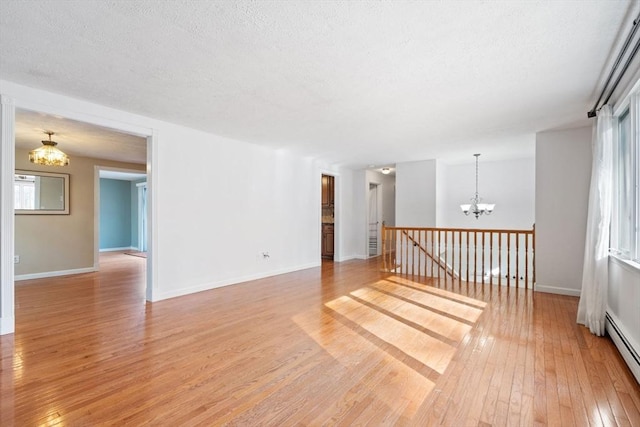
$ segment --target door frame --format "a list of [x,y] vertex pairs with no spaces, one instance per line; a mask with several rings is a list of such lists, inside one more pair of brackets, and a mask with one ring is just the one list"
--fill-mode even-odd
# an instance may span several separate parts
[[146,171],[141,171],[139,170],[95,165],[94,168],[94,270],[99,271],[100,236],[100,211],[101,207],[100,196],[101,189],[100,182],[100,171],[107,171],[127,173],[146,174]]
[[147,248],[147,243],[148,231],[146,219],[147,217],[146,197],[147,187],[147,181],[135,184],[137,188],[138,206],[137,218],[138,224],[138,250],[142,252],[146,252]]
[[[381,255],[381,239],[382,205],[382,183],[375,181],[368,181],[367,196],[367,218],[366,247],[366,258],[372,258]],[[376,250],[376,255],[371,255],[369,245],[370,232],[369,221],[371,204],[370,206],[371,186],[375,186],[376,196],[376,214],[377,220],[376,231],[377,235]]]
[[147,221],[150,232],[147,237],[149,246],[147,262],[146,300],[153,301],[157,294],[157,269],[154,257],[156,250],[156,232],[156,193],[154,185],[157,181],[157,168],[153,167],[157,162],[157,130],[149,127],[139,126],[104,117],[104,115],[119,117],[119,112],[113,112],[105,107],[38,90],[11,84],[7,84],[2,90],[15,92],[11,95],[0,93],[0,163],[2,167],[0,174],[0,197],[1,201],[0,216],[0,335],[13,333],[15,329],[15,271],[13,261],[15,250],[15,230],[13,200],[13,179],[15,168],[15,117],[16,109],[21,109],[59,116],[147,138],[147,155],[146,168],[148,187],[148,202]]
[[324,169],[320,169],[319,178],[317,181],[317,185],[318,215],[317,223],[318,227],[317,237],[319,235],[318,244],[318,259],[322,262],[322,184],[322,176],[324,175],[334,177],[334,254],[333,261],[338,262],[342,261],[342,254],[341,209],[340,197],[341,193],[341,188],[340,175],[338,172]]

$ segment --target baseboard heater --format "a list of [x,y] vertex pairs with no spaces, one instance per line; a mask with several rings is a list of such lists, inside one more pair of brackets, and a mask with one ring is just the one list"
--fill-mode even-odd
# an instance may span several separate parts
[[616,323],[613,317],[606,313],[606,318],[607,330],[613,341],[616,346],[629,367],[636,380],[640,384],[640,356],[637,349],[632,345]]

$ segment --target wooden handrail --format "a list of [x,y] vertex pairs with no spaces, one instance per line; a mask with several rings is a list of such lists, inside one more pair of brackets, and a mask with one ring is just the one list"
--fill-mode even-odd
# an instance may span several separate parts
[[388,227],[383,223],[382,230],[383,260],[382,267],[384,271],[441,278],[441,269],[445,271],[444,278],[456,279],[476,283],[503,284],[528,287],[535,282],[535,230],[447,228],[431,227]]
[[400,230],[431,231],[431,230],[435,231],[478,232],[483,232],[487,233],[491,232],[498,233],[508,233],[529,234],[533,234],[535,230],[515,229],[484,229],[468,228],[470,229],[462,228],[451,228],[429,227],[395,227],[397,226],[390,227],[383,224],[384,229],[389,230]]
[[444,266],[442,265],[442,261],[439,255],[436,259],[425,247],[424,247],[411,236],[409,235],[407,230],[402,230],[402,233],[406,235],[409,240],[411,240],[415,247],[418,247],[425,255],[436,263],[438,267],[444,269],[446,274],[448,274],[453,277],[457,276],[456,275],[454,270],[446,264],[446,260]]

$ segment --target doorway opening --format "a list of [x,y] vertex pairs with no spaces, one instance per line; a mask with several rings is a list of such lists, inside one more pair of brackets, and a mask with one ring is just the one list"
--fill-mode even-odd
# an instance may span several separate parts
[[147,245],[146,212],[146,185],[147,176],[144,171],[97,166],[98,181],[95,190],[97,195],[95,210],[99,215],[99,219],[95,225],[98,230],[98,238],[97,243],[99,252],[125,251],[125,253],[144,257]]
[[323,174],[322,177],[321,206],[322,210],[321,225],[321,256],[322,260],[333,260],[335,253],[335,234],[334,230],[335,222],[335,178],[332,176]]
[[369,212],[368,219],[368,257],[374,257],[380,255],[380,224],[379,217],[380,211],[379,207],[380,201],[379,188],[379,184],[373,183],[369,183],[368,203],[369,207],[368,212]]
[[[4,221],[0,234],[3,246],[11,249],[1,254],[0,261],[3,278],[0,289],[2,306],[0,310],[0,334],[15,332],[15,316],[16,308],[14,287],[17,280],[35,279],[98,271],[98,261],[96,228],[89,225],[95,222],[97,215],[93,208],[95,195],[91,170],[95,164],[112,164],[118,163],[142,165],[143,172],[151,169],[156,137],[152,129],[61,107],[43,105],[27,98],[5,103],[3,97],[2,114],[2,126],[6,131],[0,137],[0,142],[4,166],[1,175],[3,194],[10,194],[15,181],[14,169],[32,169],[27,160],[28,150],[33,149],[34,142],[42,139],[43,130],[54,130],[61,147],[71,158],[70,165],[66,166],[64,173],[70,175],[70,213],[53,217],[44,216],[16,216],[16,221]],[[151,250],[145,269],[147,273],[142,285],[146,287],[146,300],[154,301],[155,269]],[[148,246],[154,248],[153,235],[152,212],[154,188],[151,173],[149,179]],[[10,201],[2,206],[4,218],[14,217],[14,201]],[[61,242],[64,246],[64,251],[52,246]],[[28,233],[38,232],[35,239],[29,239]],[[36,218],[40,218],[37,227],[31,226]]]

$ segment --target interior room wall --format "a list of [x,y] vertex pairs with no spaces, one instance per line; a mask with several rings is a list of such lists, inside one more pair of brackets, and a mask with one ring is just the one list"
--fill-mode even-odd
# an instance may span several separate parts
[[424,160],[426,161],[406,162],[396,164],[396,201],[395,218],[397,226],[412,227],[436,227],[436,193],[437,187],[436,160]]
[[94,270],[94,173],[96,165],[117,167],[144,171],[145,165],[108,161],[99,159],[71,156],[70,164],[64,168],[38,165],[28,162],[28,150],[16,149],[15,164],[17,169],[59,173],[66,173],[70,175],[70,215],[15,215],[15,254],[20,256],[20,263],[14,265],[16,278],[42,277],[50,275]]
[[367,245],[366,241],[368,222],[368,207],[367,203],[368,199],[369,184],[367,180],[367,171],[363,169],[353,172],[352,207],[353,205],[353,220],[352,225],[353,229],[352,233],[355,245],[355,250],[354,257],[360,259],[367,259]]
[[466,228],[506,229],[530,230],[535,222],[535,166],[536,162],[535,158],[510,159],[493,161],[480,155],[479,168],[479,193],[484,202],[496,203],[495,211],[489,216],[482,216],[477,219],[471,214],[465,217],[460,208],[460,204],[469,203],[475,192],[475,159],[468,163],[461,164],[445,165],[438,163],[438,175],[443,181],[443,185],[438,184],[438,198],[442,204],[438,209],[438,227]]
[[185,128],[163,124],[158,131],[158,170],[161,171],[157,188],[157,238],[160,243],[157,247],[159,292],[160,299],[261,277],[316,266],[320,264],[320,171],[313,159],[303,158],[285,150],[277,150],[232,140]]
[[536,290],[571,295],[579,296],[581,288],[589,188],[591,177],[591,150],[592,128],[590,126],[573,129],[543,132],[536,134],[536,188],[535,192],[536,244]]
[[354,171],[346,168],[339,168],[339,177],[336,182],[336,195],[337,199],[336,208],[336,218],[340,218],[335,226],[337,231],[335,236],[337,245],[339,249],[334,259],[336,261],[344,261],[358,257],[358,250],[359,246],[358,237],[356,231],[356,209],[354,183]]
[[436,227],[446,227],[446,219],[448,215],[447,202],[447,172],[448,168],[446,164],[441,161],[436,161],[436,197],[435,201],[436,205]]
[[[132,240],[132,216],[133,211],[132,207],[133,193],[131,182],[124,180],[110,179],[100,178],[100,214],[99,247],[100,251],[109,250],[131,249],[133,245]],[[136,192],[136,203],[137,201],[137,190]]]

